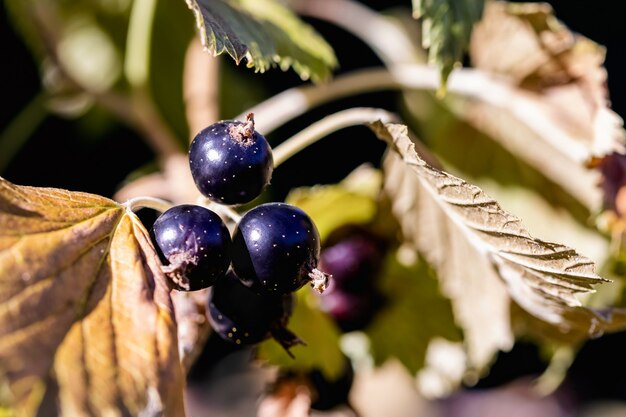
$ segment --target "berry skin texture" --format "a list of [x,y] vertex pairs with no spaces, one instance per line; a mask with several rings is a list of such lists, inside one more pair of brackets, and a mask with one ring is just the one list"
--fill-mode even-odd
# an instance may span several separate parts
[[163,270],[177,285],[180,290],[196,291],[211,286],[219,279],[224,277],[230,265],[230,250],[232,245],[229,231],[219,216],[211,210],[195,205],[180,205],[171,208],[159,216],[154,223],[151,233],[156,248],[164,265]]
[[281,344],[290,355],[289,348],[298,344],[304,344],[298,337],[285,328],[293,309],[293,294],[275,295],[261,295],[242,284],[234,274],[228,273],[225,279],[220,280],[212,287],[208,302],[208,317],[213,330],[223,339],[239,345],[253,345],[271,337]]
[[196,135],[190,146],[189,153],[189,161],[191,173],[198,190],[209,199],[216,202],[229,205],[246,203],[259,196],[265,187],[269,184],[273,170],[273,158],[271,149],[265,137],[254,129],[253,115],[249,114],[247,122],[231,120],[221,121],[208,126]]
[[319,292],[323,292],[327,285],[329,276],[316,269],[320,253],[320,238],[316,227],[308,215],[297,207],[283,203],[266,203],[249,210],[241,219],[233,235],[233,253],[232,265],[235,273],[244,284],[259,292],[281,294],[293,292],[308,283],[312,284]]

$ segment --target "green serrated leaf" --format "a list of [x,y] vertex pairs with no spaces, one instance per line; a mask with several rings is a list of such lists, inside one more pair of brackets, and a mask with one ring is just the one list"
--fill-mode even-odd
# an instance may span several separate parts
[[344,365],[344,357],[339,345],[339,338],[340,332],[332,320],[316,306],[316,296],[308,287],[298,291],[293,313],[289,321],[288,328],[307,344],[304,346],[296,346],[290,349],[296,358],[291,358],[280,345],[271,339],[259,345],[258,354],[259,358],[284,369],[306,372],[313,370],[320,370],[328,380],[336,380],[340,375]]
[[277,66],[284,70],[292,67],[304,79],[310,79],[315,82],[329,78],[333,68],[337,67],[337,60],[332,49],[321,36],[289,10],[274,0],[186,0],[189,7],[194,13],[203,44],[214,56],[226,52],[238,63],[246,58],[248,67],[252,67],[260,73]]
[[429,62],[439,66],[441,73],[441,88],[443,93],[449,75],[454,67],[460,64],[469,44],[470,38],[474,24],[481,19],[484,7],[484,0],[413,0],[413,17],[422,19],[422,45],[429,50]]
[[455,323],[451,303],[439,292],[438,283],[432,270],[423,262],[417,262],[411,266],[405,266],[399,263],[396,256],[393,254],[388,257],[385,267],[381,273],[380,288],[387,301],[386,307],[378,313],[366,330],[371,342],[371,351],[376,364],[381,364],[394,357],[401,361],[408,370],[415,374],[423,367],[427,349],[431,340],[440,337],[454,342],[463,340],[462,333]]

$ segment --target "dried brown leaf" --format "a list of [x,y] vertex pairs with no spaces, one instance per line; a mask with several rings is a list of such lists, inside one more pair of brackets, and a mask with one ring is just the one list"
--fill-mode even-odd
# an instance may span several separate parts
[[451,109],[459,116],[500,142],[503,146],[570,193],[591,210],[598,209],[602,198],[597,188],[598,174],[585,168],[587,164],[612,152],[624,152],[626,139],[621,118],[611,110],[606,82],[607,72],[603,65],[605,54],[604,48],[583,36],[573,33],[554,17],[552,8],[546,3],[524,3],[488,2],[484,16],[473,32],[470,47],[471,62],[478,69],[495,75],[500,82],[492,88],[485,86],[484,94],[487,100],[467,100],[456,97],[450,101]]
[[58,385],[58,414],[74,416],[115,415],[182,415],[183,374],[179,361],[174,314],[166,278],[161,271],[147,232],[136,216],[115,202],[99,196],[56,189],[16,186],[0,177],[0,384],[8,388],[8,398],[2,398],[27,415],[36,413],[47,383]]
[[622,119],[610,109],[607,84],[607,72],[603,65],[605,58],[605,49],[588,38],[572,32],[554,16],[551,6],[546,3],[533,3],[511,4],[500,2],[492,2],[487,6],[484,18],[476,27],[471,40],[471,60],[477,68],[503,75],[511,79],[523,94],[534,100],[564,132],[564,136],[572,140],[572,146],[581,147],[587,151],[587,158],[604,156],[614,151],[624,151],[625,138]]
[[574,332],[592,336],[605,331],[623,329],[626,325],[623,312],[616,310],[595,311],[582,307],[575,294],[591,292],[594,285],[606,281],[595,273],[594,263],[571,248],[559,244],[546,242],[533,238],[522,225],[519,219],[505,212],[498,204],[477,187],[426,164],[417,154],[405,126],[378,122],[371,126],[378,136],[389,144],[391,148],[385,158],[385,190],[392,201],[392,209],[399,220],[405,237],[437,271],[443,293],[451,299],[458,324],[464,329],[470,365],[479,369],[487,365],[497,350],[510,348],[513,340],[510,321],[510,304],[512,300],[533,316],[564,333]]

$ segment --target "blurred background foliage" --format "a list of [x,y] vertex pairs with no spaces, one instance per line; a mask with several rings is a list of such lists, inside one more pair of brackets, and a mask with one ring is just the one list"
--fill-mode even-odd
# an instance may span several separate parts
[[[146,57],[149,74],[146,83],[135,84],[128,65],[137,56],[128,56],[127,41],[131,0],[100,0],[92,2],[57,1],[38,5],[40,16],[33,17],[27,1],[5,0],[0,8],[0,41],[5,59],[0,67],[0,89],[3,93],[0,120],[0,175],[17,184],[65,188],[112,196],[129,180],[158,170],[164,144],[152,143],[127,114],[128,100],[150,100],[166,126],[172,149],[184,150],[192,134],[185,117],[183,74],[186,49],[196,33],[194,19],[184,1],[156,1],[151,47]],[[347,97],[315,108],[267,135],[273,147],[323,116],[354,106],[374,106],[396,111],[442,161],[448,171],[481,186],[509,211],[522,218],[534,236],[569,244],[603,265],[602,275],[615,279],[594,295],[599,305],[623,303],[622,288],[623,267],[622,250],[610,252],[610,238],[599,232],[591,220],[596,214],[557,184],[454,113],[454,103],[440,101],[431,92],[402,93],[385,91]],[[353,127],[341,130],[288,160],[275,172],[266,199],[296,201],[314,214],[326,212],[311,195],[326,193],[320,201],[351,205],[351,199],[362,199],[354,213],[341,213],[350,219],[317,219],[324,238],[339,223],[369,221],[372,200],[334,188],[312,190],[299,187],[338,183],[364,162],[378,168],[385,143],[373,139],[365,127]],[[588,2],[557,0],[549,1],[559,19],[573,30],[606,47],[606,66],[612,109],[622,117],[626,117],[626,60],[620,51],[626,43],[626,30],[619,12],[620,3],[606,0],[594,2],[592,14]],[[567,402],[588,403],[610,400],[626,402],[626,363],[619,358],[626,347],[626,333],[608,334],[584,343],[571,361],[564,384]],[[261,74],[236,63],[224,54],[219,59],[218,118],[233,118],[253,105],[288,88],[301,85],[304,81],[293,71],[273,69]],[[390,348],[386,343],[401,344],[420,314],[433,314],[432,310],[401,312],[411,304],[410,293],[425,297],[438,292],[432,279],[404,288],[400,279],[404,266],[390,260],[387,265],[389,278],[382,289],[397,299],[387,322],[401,323],[396,328],[376,323],[367,331],[374,341],[374,359]],[[537,343],[537,339],[519,339],[511,351],[500,353],[488,374],[476,380],[473,389],[500,387],[524,377],[535,377],[546,370],[553,345]],[[342,29],[319,19],[303,17],[333,46],[338,63],[334,76],[354,70],[382,65],[381,59],[361,40]],[[360,0],[362,4],[413,25],[410,1]],[[432,337],[439,329],[448,340],[458,340],[458,330],[446,315],[450,307],[442,306],[443,313],[430,318],[448,323],[441,326],[434,322],[419,328]],[[399,352],[413,372],[424,365],[427,351]],[[50,47],[40,40],[61,45],[55,58],[71,69],[69,78],[45,52]],[[456,398],[446,405],[449,415],[457,415],[454,410]],[[339,152],[335,140],[341,140],[343,149],[358,149],[354,152]],[[420,332],[409,336],[419,340]],[[416,40],[421,33],[414,27]],[[429,271],[419,272],[428,278]]]

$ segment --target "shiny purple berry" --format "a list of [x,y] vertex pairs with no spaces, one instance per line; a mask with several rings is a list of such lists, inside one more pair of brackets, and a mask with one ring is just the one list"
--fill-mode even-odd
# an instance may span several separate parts
[[272,337],[286,349],[289,354],[289,347],[304,343],[286,328],[293,306],[293,294],[276,295],[258,294],[241,283],[235,275],[230,272],[224,279],[220,280],[212,287],[208,303],[208,317],[213,330],[223,339],[238,345],[252,345]]
[[317,269],[320,252],[320,239],[318,231],[310,217],[301,209],[285,203],[266,203],[249,210],[241,219],[234,233],[233,240],[233,255],[232,264],[234,271],[243,283],[257,291],[282,295],[296,290],[310,282],[318,291],[323,292],[326,287],[329,276]]
[[189,153],[189,160],[191,173],[198,190],[209,199],[216,202],[229,205],[246,203],[259,196],[270,181],[273,170],[273,158],[271,149],[265,137],[254,129],[253,115],[249,114],[246,122],[231,120],[221,121],[208,126],[196,135],[190,146]]
[[230,255],[231,241],[230,234],[222,220],[216,213],[203,207],[195,205],[179,205],[171,208],[160,215],[153,224],[151,234],[160,258],[165,265],[163,269],[181,290],[198,290],[213,285],[217,280],[225,275],[230,265]]

